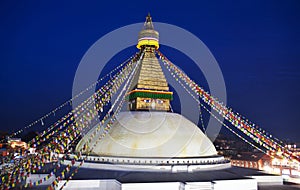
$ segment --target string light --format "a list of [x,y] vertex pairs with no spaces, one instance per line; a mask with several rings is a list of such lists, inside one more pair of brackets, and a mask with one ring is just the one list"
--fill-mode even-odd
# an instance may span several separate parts
[[187,86],[201,98],[207,104],[224,118],[237,128],[256,142],[265,148],[274,153],[278,151],[284,150],[284,156],[289,159],[295,157],[290,150],[287,149],[283,146],[276,140],[272,139],[272,136],[266,134],[265,131],[260,128],[257,129],[255,125],[249,122],[248,119],[242,119],[239,114],[233,112],[231,108],[226,107],[220,103],[213,97],[207,92],[204,91],[203,88],[198,85],[193,81],[181,70],[172,63],[164,56],[157,49],[157,52],[160,58],[166,66],[169,71],[171,70],[173,71],[172,75],[174,78],[175,74],[178,78],[174,79],[177,81],[181,80],[185,82]]
[[[117,119],[115,119],[119,113],[125,101],[125,94],[128,93],[130,87],[133,81],[134,75],[139,64],[139,61],[138,61],[133,70],[127,81],[116,100],[109,111],[108,112],[106,116],[110,116],[110,112],[116,104],[117,105],[119,106],[117,107],[115,112],[114,113],[111,117],[109,117],[109,121],[108,123],[111,127],[116,120]],[[92,152],[98,142],[97,140],[96,142],[92,148],[88,151],[87,155],[89,155],[90,152]],[[80,166],[83,164],[84,160],[85,159],[83,159],[80,164],[77,168],[77,171],[76,169],[73,171],[77,172]],[[65,187],[69,180],[69,179],[64,183],[60,189],[62,189]],[[122,99],[120,103],[118,104],[117,103],[119,99],[122,95]],[[103,134],[100,139],[102,139],[108,132],[107,130],[105,134],[104,132],[104,136]],[[53,185],[55,186],[58,184],[57,181],[56,179]],[[66,168],[70,167],[70,165],[69,164]],[[73,173],[70,175],[72,176],[75,174]],[[143,54],[139,57],[141,58],[143,55]],[[64,171],[63,171],[61,175],[63,175]],[[86,159],[88,158],[86,157],[85,157]],[[110,129],[109,127],[108,130]],[[89,141],[91,140],[90,138]],[[123,93],[124,92],[126,93]]]
[[[131,60],[138,55],[136,54],[135,54],[119,65],[104,76],[95,82],[90,85],[86,88],[80,92],[72,98],[68,100],[59,106],[55,108],[43,116],[36,120],[31,123],[23,128],[16,131],[12,133],[9,137],[13,137],[24,132],[25,129],[28,129],[39,123],[41,123],[42,126],[44,126],[44,124],[43,120],[44,120],[52,115],[55,116],[55,113],[60,110],[64,107],[68,105],[72,105],[72,101],[76,100],[78,98],[87,92],[92,89],[102,81],[116,71],[126,64],[130,60]],[[0,142],[2,142],[6,139],[2,139]]]
[[[34,172],[35,168],[30,166],[36,165],[37,168],[44,164],[40,162],[40,155],[49,155],[51,151],[59,153],[65,149],[67,151],[68,144],[72,142],[79,137],[79,133],[80,133],[77,123],[74,124],[74,116],[71,114],[76,114],[73,112],[63,117],[60,122],[58,122],[54,125],[46,130],[40,135],[35,138],[31,142],[35,147],[41,145],[45,140],[50,141],[43,149],[38,150],[36,157],[28,156],[24,159],[20,165],[15,167],[17,171],[23,170],[28,172]],[[101,97],[108,94],[104,92],[110,91],[111,95],[117,90],[108,90],[113,87],[117,88],[126,80],[127,76],[131,73],[133,61],[138,55],[137,53],[136,56],[120,71],[112,78],[109,87],[102,88],[94,94],[96,98]],[[79,116],[85,119],[93,119],[98,114],[95,112],[100,111],[100,106],[96,109],[88,111],[83,108],[87,108],[87,100],[83,103],[84,107],[80,106],[76,107],[75,111]],[[15,172],[13,172],[13,175],[6,179],[6,186],[15,185],[14,179],[16,179]],[[106,98],[101,100],[105,101],[103,104],[108,102],[110,99],[107,95]],[[56,135],[54,134],[59,134],[55,138],[51,140],[50,137]],[[52,142],[56,142],[56,144],[52,146]],[[89,125],[85,125],[80,127],[83,128]],[[52,132],[50,131],[56,127],[56,129]],[[57,123],[61,124],[59,128]],[[61,123],[62,120],[65,123]],[[85,112],[80,112],[83,110]],[[72,141],[69,140],[70,137]],[[1,185],[3,186],[5,182]],[[101,95],[98,93],[101,92]]]
[[167,69],[173,74],[172,76],[176,79],[177,79],[178,82],[186,91],[198,104],[198,105],[202,107],[210,114],[221,124],[245,142],[251,146],[257,149],[266,154],[267,154],[267,152],[261,149],[243,137],[230,128],[229,126],[224,123],[214,114],[203,104],[199,101],[199,99],[194,96],[186,87],[182,82],[175,77],[174,73],[171,70]]
[[[30,124],[23,129],[21,129],[11,135],[11,137],[21,133],[40,122],[43,127],[46,124],[45,119],[51,115],[55,116],[55,113],[67,105],[71,105],[74,100],[95,87],[106,78],[111,77],[105,84],[73,110],[68,113],[29,142],[29,145],[37,148],[36,154],[27,156],[18,163],[13,165],[12,173],[2,177],[2,183],[0,186],[3,190],[6,187],[14,187],[32,173],[44,167],[46,160],[50,160],[51,153],[63,154],[69,151],[70,145],[74,144],[79,138],[83,131],[89,130],[87,141],[82,146],[79,152],[85,151],[87,155],[91,153],[100,141],[108,134],[124,104],[125,100],[125,94],[127,94],[136,73],[139,63],[143,56],[143,51],[131,57],[100,79],[86,88],[74,97]],[[283,151],[282,157],[289,159],[295,158],[292,152],[282,145],[282,141],[275,137],[230,108],[224,105],[198,85],[181,70],[166,58],[162,53],[157,50],[157,53],[171,75],[192,97],[198,103],[201,122],[204,131],[205,131],[201,108],[206,111],[225,127],[249,145],[271,156],[270,152],[274,153]],[[76,156],[62,171],[57,177],[49,188],[56,187],[61,179],[65,178],[67,174],[71,171],[71,167],[80,159],[82,159],[79,165],[70,174],[66,181],[61,188],[62,189],[75,174],[88,156],[83,158]],[[218,114],[228,121],[233,126],[262,147],[261,148],[249,141],[220,120],[207,106],[211,107]],[[52,176],[61,165],[66,157],[65,154],[62,159],[53,164],[54,169],[51,173],[42,179],[33,183],[26,184],[25,187],[38,185]],[[93,124],[100,119],[99,113],[104,112],[103,108],[111,102],[111,97],[119,92],[115,101],[98,124]],[[95,142],[92,146],[88,147],[90,142]],[[100,132],[101,126],[103,129],[101,134]],[[120,92],[119,91],[122,85],[124,85]],[[112,111],[116,106],[116,111]],[[90,130],[92,126],[95,130]],[[201,99],[205,104],[201,103]],[[112,73],[115,73],[112,77]]]

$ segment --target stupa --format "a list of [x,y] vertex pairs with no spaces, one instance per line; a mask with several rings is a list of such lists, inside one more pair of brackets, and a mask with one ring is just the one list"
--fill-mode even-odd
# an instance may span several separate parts
[[82,167],[132,170],[146,170],[178,172],[191,172],[201,170],[223,169],[230,167],[230,163],[221,156],[217,155],[217,152],[213,144],[201,130],[192,122],[180,114],[174,113],[170,111],[170,102],[173,98],[173,92],[170,91],[167,81],[154,51],[159,48],[159,34],[154,28],[151,16],[147,15],[143,29],[139,32],[137,48],[143,52],[143,56],[135,74],[129,92],[126,94],[128,103],[128,111],[120,112],[109,132],[104,138],[88,143],[90,147],[94,147],[91,152],[82,152],[83,148],[95,129],[92,129],[81,139],[76,148],[77,152],[81,151],[82,157],[79,159],[86,159]]
[[[282,177],[267,174],[256,170],[231,166],[229,161],[218,155],[214,145],[196,125],[183,116],[172,112],[169,105],[173,98],[173,93],[170,88],[154,52],[159,48],[159,33],[154,28],[149,14],[142,30],[139,34],[137,47],[142,53],[135,65],[135,69],[130,78],[131,83],[127,85],[124,97],[127,101],[127,111],[120,112],[116,119],[104,136],[99,131],[98,124],[87,132],[76,146],[76,154],[70,154],[62,155],[62,165],[67,165],[68,170],[60,171],[50,176],[56,175],[60,178],[55,184],[55,189],[102,189],[131,190],[142,189],[146,190],[159,189],[194,189],[225,190],[229,189],[236,190],[256,190],[263,185],[273,189],[278,186],[281,190],[283,182]],[[43,178],[40,173],[27,178],[27,183],[38,182]],[[45,183],[39,185],[39,189],[54,183],[54,176]],[[56,167],[52,163],[48,163],[49,168]],[[101,127],[108,127],[107,123],[103,122]],[[112,115],[109,119],[115,119]]]

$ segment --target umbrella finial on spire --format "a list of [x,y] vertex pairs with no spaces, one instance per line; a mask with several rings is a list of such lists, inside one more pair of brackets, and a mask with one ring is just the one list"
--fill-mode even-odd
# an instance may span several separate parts
[[147,17],[146,15],[146,20],[144,24],[143,28],[140,32],[139,34],[137,48],[141,49],[142,45],[144,48],[146,45],[151,46],[155,46],[157,50],[159,47],[159,34],[158,32],[154,30],[154,27],[152,21],[152,16],[151,18],[150,13],[149,11]]

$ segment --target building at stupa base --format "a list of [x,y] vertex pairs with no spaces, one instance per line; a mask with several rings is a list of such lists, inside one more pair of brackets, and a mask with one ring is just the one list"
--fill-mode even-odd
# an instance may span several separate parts
[[[133,190],[139,189],[148,190],[156,189],[185,190],[195,189],[216,190],[256,190],[261,188],[278,190],[276,189],[285,189],[282,178],[282,176],[270,175],[257,170],[235,167],[231,167],[231,168],[219,170],[217,172],[213,170],[203,172],[201,171],[190,173],[184,173],[180,172],[176,173],[162,172],[127,171],[117,170],[96,169],[86,168],[81,168],[77,174],[64,186],[64,189],[100,189]],[[58,189],[64,185],[67,182],[63,180],[59,182]]]

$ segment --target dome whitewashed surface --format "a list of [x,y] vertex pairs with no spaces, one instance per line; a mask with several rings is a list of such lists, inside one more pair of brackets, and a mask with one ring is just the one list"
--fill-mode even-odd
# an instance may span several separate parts
[[[89,146],[94,146],[91,155],[121,157],[146,157],[161,158],[184,157],[201,157],[216,156],[217,152],[213,144],[202,132],[196,125],[181,115],[169,112],[143,112],[133,111],[131,112],[122,112],[118,115],[117,119],[106,136],[97,142],[90,142]],[[91,132],[85,135],[82,140],[78,143],[77,152],[81,149],[83,144],[89,139],[91,134],[93,134],[93,129]]]

